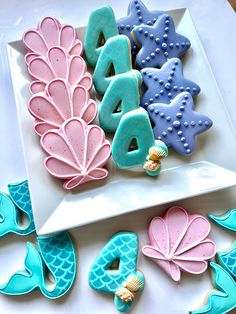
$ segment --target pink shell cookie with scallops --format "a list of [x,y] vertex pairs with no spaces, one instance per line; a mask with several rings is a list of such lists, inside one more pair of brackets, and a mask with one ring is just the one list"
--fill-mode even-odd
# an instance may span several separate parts
[[47,85],[44,93],[37,94],[31,97],[30,102],[29,100],[28,108],[31,114],[35,119],[34,127],[37,134],[41,136],[47,131],[51,129],[56,129],[60,127],[67,119],[74,117],[78,117],[83,119],[87,124],[91,123],[94,119],[96,115],[97,111],[97,106],[95,102],[90,98],[89,93],[85,87],[79,85],[72,88],[70,88],[68,83],[62,79],[55,79]]
[[69,25],[65,25],[61,24],[58,20],[52,17],[44,17],[38,24],[37,29],[31,29],[25,32],[23,36],[23,42],[25,47],[29,52],[25,55],[25,60],[27,64],[33,59],[40,56],[45,57],[47,56],[47,53],[51,48],[56,46],[64,48],[66,52],[70,55],[82,55],[83,51],[83,46],[81,41],[77,37],[76,31],[73,27]]
[[72,118],[63,123],[63,125],[57,130],[51,130],[45,133],[41,138],[41,143],[42,147],[48,156],[45,160],[45,167],[51,175],[64,180],[63,188],[70,189],[90,181],[105,179],[108,175],[108,170],[104,168],[104,167],[111,155],[111,145],[105,138],[104,131],[99,126],[93,125],[87,125],[81,118]]
[[142,249],[143,254],[150,258],[159,266],[175,281],[179,281],[181,277],[181,271],[182,271],[192,274],[199,274],[204,272],[207,268],[208,264],[207,260],[211,259],[215,255],[216,251],[214,242],[208,238],[210,230],[210,225],[207,219],[199,215],[191,215],[183,208],[175,206],[168,209],[163,217],[157,217],[153,218],[150,224],[148,232],[150,245],[145,245]]
[[68,55],[64,49],[60,47],[51,47],[47,53],[47,57],[37,57],[31,60],[28,65],[28,70],[32,77],[36,79],[36,81],[32,82],[30,87],[31,93],[38,93],[44,91],[47,84],[51,81],[56,78],[60,78],[66,80],[70,86],[79,85],[83,85],[88,91],[92,86],[92,78],[91,73],[87,72],[87,68],[86,64],[84,60],[81,56],[72,56]]

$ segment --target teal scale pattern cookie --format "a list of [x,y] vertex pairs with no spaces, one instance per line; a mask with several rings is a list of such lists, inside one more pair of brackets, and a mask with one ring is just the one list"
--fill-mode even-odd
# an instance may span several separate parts
[[[1,215],[0,224],[0,237],[4,236],[8,234],[13,233],[20,235],[26,235],[30,234],[35,231],[35,228],[33,216],[31,204],[29,192],[28,184],[27,180],[22,182],[8,185],[9,195],[4,193],[0,192],[0,217]],[[28,219],[27,223],[21,223],[21,216],[22,214],[26,215]]]
[[[140,290],[142,290],[144,286],[144,275],[140,272],[136,272],[136,268],[138,249],[138,240],[136,234],[129,232],[122,232],[115,234],[102,250],[97,258],[90,268],[89,277],[89,284],[93,289],[107,293],[111,293],[115,294],[114,302],[117,310],[121,312],[125,312],[129,310],[133,303],[133,299],[128,302],[123,300],[117,294],[119,290],[130,275],[136,276],[141,283]],[[111,270],[109,269],[115,260],[119,260],[119,270]]]
[[[11,276],[7,283],[0,285],[0,293],[8,295],[21,295],[29,293],[37,288],[47,297],[53,299],[63,296],[71,287],[74,281],[76,272],[76,256],[73,244],[67,232],[63,232],[50,236],[41,236],[37,237],[39,248],[28,242],[27,245],[27,251],[25,261],[25,270],[20,270]],[[47,279],[47,275],[46,268],[50,271],[54,279],[54,283],[49,285]]]

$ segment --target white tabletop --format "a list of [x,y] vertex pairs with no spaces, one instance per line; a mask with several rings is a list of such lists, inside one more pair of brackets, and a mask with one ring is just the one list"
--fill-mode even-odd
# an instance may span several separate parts
[[[17,122],[16,113],[9,72],[7,64],[6,43],[21,36],[26,29],[34,27],[41,18],[47,15],[55,16],[61,21],[78,27],[86,24],[91,9],[103,4],[111,4],[117,17],[125,16],[129,0],[114,1],[96,0],[91,1],[71,0],[40,0],[28,1],[9,0],[0,2],[0,146],[0,188],[5,191],[7,183],[25,179],[25,173]],[[78,253],[78,271],[76,281],[70,293],[61,299],[54,301],[46,299],[38,292],[34,292],[26,296],[16,297],[9,297],[0,295],[0,314],[18,313],[43,314],[65,313],[76,314],[117,313],[114,307],[112,297],[94,291],[88,286],[87,277],[90,265],[111,235],[121,230],[134,231],[139,235],[140,247],[147,242],[146,232],[148,223],[152,217],[159,214],[168,206],[148,209],[84,227],[71,231]],[[235,13],[227,2],[223,0],[159,0],[156,4],[150,0],[145,0],[146,5],[150,8],[165,9],[188,7],[191,14],[226,105],[230,108],[230,112],[236,126],[236,106],[232,106],[236,101],[235,79],[236,67],[236,60],[234,56],[236,49],[236,39],[231,38],[236,28]],[[136,303],[132,311],[135,314],[182,314],[194,308],[201,303],[211,286],[208,272],[199,276],[184,276],[180,284],[175,284],[153,263],[140,254],[137,267],[145,273],[147,283],[146,288],[142,296]],[[23,267],[25,252],[25,241],[35,241],[35,235],[26,238],[13,236],[1,239],[0,250],[0,281],[7,279],[13,272]],[[218,213],[236,207],[236,189],[230,189],[195,198],[189,199],[178,203],[191,211],[205,214],[214,212]],[[218,250],[227,248],[235,237],[232,233],[221,230],[213,225],[212,230],[212,237],[216,242]]]

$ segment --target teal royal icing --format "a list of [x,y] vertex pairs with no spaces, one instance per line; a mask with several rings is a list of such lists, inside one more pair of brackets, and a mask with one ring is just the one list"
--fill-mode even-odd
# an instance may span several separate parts
[[[126,113],[135,109],[139,108],[140,99],[139,92],[139,88],[142,82],[142,77],[139,71],[132,70],[132,71],[115,76],[110,84],[107,89],[105,94],[99,107],[99,118],[100,126],[107,132],[115,132],[119,124],[121,117]],[[116,111],[116,107],[120,105],[120,111]]]
[[209,218],[220,226],[224,228],[232,231],[236,231],[236,209],[232,209],[224,214],[225,215],[219,216],[209,215]]
[[197,310],[190,312],[192,314],[223,314],[228,312],[232,310],[236,307],[236,282],[232,277],[224,268],[217,264],[212,261],[210,264],[213,270],[214,276],[214,284],[217,290],[214,290],[209,294],[207,304],[201,308]]
[[[35,228],[33,216],[29,191],[28,184],[27,180],[22,182],[8,185],[9,196],[4,193],[0,193],[0,237],[8,234],[13,233],[21,235],[27,235],[35,231]],[[20,219],[22,214],[26,214],[28,221],[26,225],[20,223]]]
[[[119,168],[124,169],[131,168],[144,165],[149,155],[149,149],[152,147],[156,147],[162,151],[163,157],[160,157],[160,159],[166,157],[168,154],[168,150],[165,144],[161,141],[155,140],[150,122],[147,111],[141,108],[140,108],[127,113],[121,118],[121,119],[114,137],[112,144],[112,153],[113,159],[116,164]],[[160,167],[155,171],[150,171],[145,168],[147,174],[153,176],[160,174]],[[130,150],[130,145],[135,138],[137,145],[136,149]]]
[[217,258],[222,266],[230,273],[235,280],[236,280],[236,242],[234,242],[230,249],[224,252],[217,253]]
[[[138,253],[138,239],[136,234],[131,232],[119,232],[112,237],[102,250],[97,258],[90,268],[89,277],[89,284],[93,289],[107,293],[115,294],[114,301],[115,306],[118,311],[123,312],[127,312],[131,307],[133,303],[133,300],[129,302],[125,302],[116,294],[119,289],[126,280],[129,275],[134,275],[138,277],[142,283],[142,288],[139,290],[142,290],[144,286],[144,277],[142,273],[136,270],[137,257]],[[119,260],[119,268],[116,270],[111,270],[109,269],[113,263],[113,262]]]
[[90,15],[86,32],[84,44],[84,49],[87,61],[91,66],[95,66],[97,62],[100,53],[103,47],[102,43],[98,43],[102,35],[105,41],[111,37],[118,35],[118,30],[113,10],[110,6],[101,6],[92,12]]
[[[27,294],[38,287],[45,296],[52,299],[61,297],[70,289],[74,281],[76,272],[76,258],[73,244],[67,232],[63,232],[50,236],[41,236],[37,237],[39,248],[28,242],[27,245],[27,251],[25,261],[25,270],[19,271],[12,275],[8,282],[0,285],[0,293],[10,295],[18,295]],[[54,279],[54,283],[49,285],[46,279],[46,268],[50,271]]]
[[[115,75],[125,73],[131,71],[132,67],[131,60],[130,43],[128,38],[124,35],[117,35],[107,40],[100,53],[98,59],[94,72],[93,76],[93,80],[96,91],[100,94],[104,94]],[[110,69],[114,69],[114,73],[110,73]]]

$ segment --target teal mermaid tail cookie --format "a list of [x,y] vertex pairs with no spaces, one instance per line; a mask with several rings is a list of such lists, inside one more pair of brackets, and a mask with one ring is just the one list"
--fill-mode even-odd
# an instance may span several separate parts
[[[8,186],[10,197],[4,193],[0,193],[0,214],[1,218],[0,223],[0,237],[4,236],[10,233],[13,233],[21,235],[27,235],[35,231],[35,227],[34,222],[32,210],[30,198],[28,186],[28,181],[24,181],[19,183],[13,184],[9,184]],[[28,222],[26,226],[22,225],[19,221],[20,221],[21,211],[28,217]]]
[[[89,276],[89,284],[93,289],[107,293],[113,293],[115,296],[114,302],[118,311],[122,312],[126,312],[129,310],[133,303],[136,292],[144,289],[144,277],[142,273],[136,270],[137,257],[138,251],[138,240],[135,233],[127,232],[121,232],[116,234],[115,234],[102,250],[90,269]],[[112,269],[112,266],[115,261],[119,261],[119,269]]]
[[209,218],[220,226],[224,228],[232,231],[236,231],[236,209],[233,209],[220,216],[209,215]]
[[224,269],[230,273],[235,280],[236,280],[236,242],[234,242],[234,243],[231,247],[231,248],[226,251],[218,253],[217,254],[217,258]]
[[192,314],[222,314],[226,313],[230,311],[236,307],[236,283],[234,280],[226,270],[218,264],[211,262],[210,264],[213,270],[214,274],[214,284],[217,290],[213,290],[213,292],[209,294],[207,304],[201,308],[195,311],[189,312]]
[[42,258],[47,267],[53,275],[55,280],[55,287],[51,292],[45,283],[41,290],[44,295],[50,298],[56,298],[60,297],[66,293],[71,287],[74,281],[76,273],[76,256],[74,247],[71,238],[67,232],[62,232],[57,235],[49,237],[47,236],[39,236],[38,241]]
[[[26,294],[37,288],[39,288],[46,297],[53,299],[63,296],[71,287],[74,281],[76,272],[76,258],[73,244],[67,232],[62,232],[52,236],[38,237],[39,248],[30,243],[27,243],[27,252],[25,260],[25,270],[16,272],[6,284],[0,285],[0,293],[11,295],[19,295]],[[51,273],[54,279],[54,283],[50,285],[47,283],[46,276],[46,267]]]

